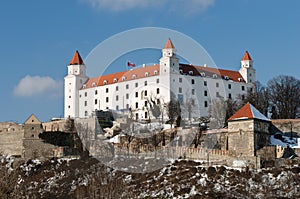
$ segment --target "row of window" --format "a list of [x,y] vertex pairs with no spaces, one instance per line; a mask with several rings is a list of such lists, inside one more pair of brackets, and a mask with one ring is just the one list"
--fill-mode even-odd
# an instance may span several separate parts
[[[195,84],[195,80],[193,79],[191,79],[191,84]],[[230,84],[228,84],[228,89],[231,89],[232,87],[232,85]],[[179,83],[182,83],[182,79],[180,76],[179,81]],[[207,81],[204,81],[204,86],[207,86]],[[216,87],[219,87],[219,83],[217,81],[216,83]],[[243,91],[245,90],[245,86],[243,86],[241,87]]]
[[[241,86],[241,90],[244,91],[245,91],[245,86]],[[228,84],[228,89],[231,89],[232,87],[232,85],[230,84]],[[179,87],[179,93],[182,93],[182,89],[183,88]],[[216,81],[216,85],[217,89],[219,87],[219,83],[217,82]],[[127,89],[129,89],[129,84],[126,84],[125,87]],[[105,91],[107,93],[109,93],[109,88],[106,88]],[[204,81],[204,86],[207,86],[207,81]],[[116,86],[116,91],[119,91],[119,86]],[[195,82],[195,80],[193,79],[191,81],[193,85]],[[135,87],[138,87],[138,82],[136,82],[135,85]],[[98,93],[97,89],[96,91],[95,89],[95,95],[99,94]],[[182,78],[179,78],[179,82],[182,82]],[[146,82],[145,80],[144,85],[147,86],[147,81]],[[84,96],[87,97],[87,92],[85,92]],[[159,79],[157,79],[156,83],[159,83]],[[194,96],[193,92],[194,94],[194,89],[192,89],[192,93]],[[156,93],[159,94],[159,91]],[[71,96],[68,97],[71,98]],[[205,92],[207,92],[206,90]],[[205,96],[207,96],[206,94]]]

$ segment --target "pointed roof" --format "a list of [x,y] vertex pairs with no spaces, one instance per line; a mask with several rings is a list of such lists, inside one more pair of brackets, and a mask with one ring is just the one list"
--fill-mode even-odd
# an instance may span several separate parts
[[84,63],[77,49],[74,55],[69,64],[70,65],[80,65],[84,64]]
[[227,120],[231,121],[235,120],[250,119],[257,119],[267,121],[271,121],[268,118],[261,113],[252,105],[249,102],[246,104],[241,108],[233,115]]
[[246,51],[242,59],[242,61],[248,60],[252,60],[248,51]]
[[33,114],[31,114],[25,122],[24,124],[41,124],[41,123],[37,117]]
[[175,49],[175,48],[170,38],[169,38],[166,43],[164,47],[164,49],[169,49],[172,48],[170,49]]

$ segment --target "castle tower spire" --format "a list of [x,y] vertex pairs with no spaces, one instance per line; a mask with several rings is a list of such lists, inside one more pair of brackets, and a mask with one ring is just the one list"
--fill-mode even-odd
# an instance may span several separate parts
[[169,38],[166,43],[164,47],[164,49],[175,49],[175,48],[170,38]]
[[73,57],[70,62],[69,65],[84,65],[84,63],[77,49],[76,51],[73,56]]
[[239,71],[242,76],[246,82],[247,83],[255,83],[256,79],[255,74],[256,72],[254,68],[253,67],[253,61],[248,51],[246,51],[243,56],[241,62],[241,67]]

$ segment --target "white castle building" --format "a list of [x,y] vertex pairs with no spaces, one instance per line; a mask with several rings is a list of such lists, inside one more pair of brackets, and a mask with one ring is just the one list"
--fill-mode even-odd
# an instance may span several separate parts
[[[172,100],[178,100],[183,108],[189,107],[193,117],[208,116],[209,107],[213,99],[223,98],[225,100],[230,98],[234,99],[246,95],[248,90],[252,89],[256,80],[253,66],[253,62],[248,52],[246,51],[241,61],[241,67],[239,71],[227,70],[179,63],[179,59],[176,55],[176,50],[171,40],[169,39],[162,50],[162,56],[157,64],[149,66],[143,65],[143,67],[101,76],[90,78],[86,76],[86,67],[77,50],[68,66],[68,73],[65,78],[64,107],[64,117],[79,118],[90,117],[98,110],[112,110],[131,114],[134,120],[146,120],[153,117],[149,109],[150,105],[154,103],[162,108]],[[187,118],[187,114],[181,117]]]

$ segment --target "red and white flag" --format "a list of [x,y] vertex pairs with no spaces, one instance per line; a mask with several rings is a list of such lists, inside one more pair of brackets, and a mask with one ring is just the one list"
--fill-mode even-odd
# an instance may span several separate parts
[[135,64],[129,61],[127,62],[127,66],[134,67],[135,67]]

